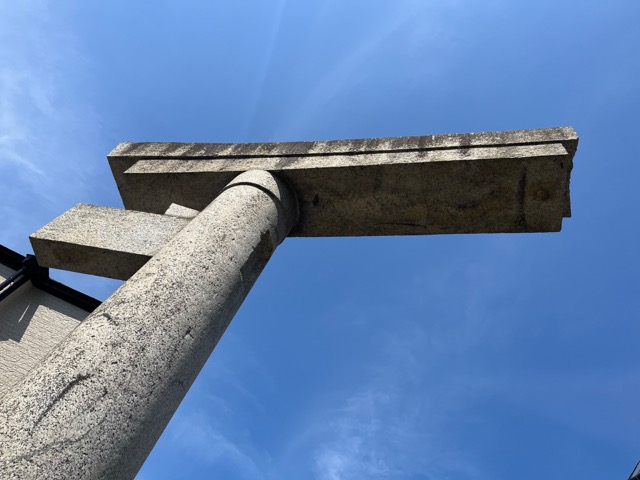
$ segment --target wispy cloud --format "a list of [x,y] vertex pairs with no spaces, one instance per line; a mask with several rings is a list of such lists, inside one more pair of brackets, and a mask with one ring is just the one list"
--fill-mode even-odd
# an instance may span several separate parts
[[185,415],[181,415],[172,427],[171,433],[172,437],[172,443],[186,455],[208,463],[228,463],[238,477],[256,479],[264,478],[261,468],[253,458],[258,454],[249,448],[246,443],[241,443],[224,434],[220,426],[211,424],[212,416],[201,412],[193,411]]
[[[388,318],[387,322],[369,321],[378,326],[390,325],[381,331],[378,355],[370,366],[369,373],[343,392],[335,392],[323,402],[325,406],[308,414],[314,426],[300,438],[295,450],[312,449],[316,479],[322,480],[347,480],[359,478],[438,478],[483,479],[481,464],[464,445],[465,431],[470,420],[469,413],[481,402],[502,391],[506,383],[503,371],[493,371],[484,365],[479,345],[496,336],[497,349],[502,341],[508,342],[513,332],[500,325],[509,312],[495,306],[498,299],[513,294],[513,286],[501,274],[498,259],[518,258],[518,250],[508,240],[495,242],[472,262],[453,259],[440,265],[430,265],[429,272],[417,273],[416,278],[407,280],[407,296],[423,299],[429,318],[422,318],[418,301],[398,299],[396,305],[387,300],[378,305],[367,305],[368,315]],[[398,304],[413,304],[409,311],[403,311]],[[438,304],[449,304],[448,311],[439,311]],[[485,419],[475,418],[478,423]]]
[[43,1],[3,2],[0,20],[0,179],[4,200],[2,209],[3,225],[22,225],[22,230],[8,230],[0,241],[20,249],[25,249],[27,235],[72,204],[87,197],[89,179],[94,171],[93,165],[87,160],[96,136],[96,117],[83,100],[88,91],[81,88],[85,86],[87,63],[63,18],[51,7],[50,2]]
[[[245,369],[260,377],[260,381],[270,386],[271,380],[269,374],[248,348],[241,337],[232,332],[226,332],[224,340],[226,346],[217,351],[215,357],[215,368],[205,368],[202,373],[202,377],[192,389],[187,399],[188,408],[180,408],[170,423],[161,441],[167,444],[169,449],[200,464],[227,472],[235,478],[250,479],[257,480],[267,478],[271,461],[269,453],[263,448],[258,447],[252,436],[252,430],[247,420],[253,416],[263,414],[264,408],[253,392],[249,389],[239,379],[245,378]],[[148,472],[153,472],[154,465],[147,465]]]
[[[275,138],[297,138],[313,130],[313,124],[324,110],[343,95],[351,94],[364,83],[370,74],[380,74],[383,65],[379,59],[384,57],[383,53],[390,42],[401,42],[403,55],[416,58],[418,66],[412,69],[413,77],[405,82],[406,87],[420,83],[423,89],[426,81],[435,77],[439,78],[445,74],[446,67],[452,61],[446,57],[452,42],[446,33],[444,18],[448,10],[454,8],[458,2],[453,0],[434,5],[430,2],[406,1],[385,5],[386,11],[378,16],[378,21],[372,23],[368,26],[366,34],[360,34],[357,41],[347,46],[341,51],[332,51],[336,56],[329,69],[310,82],[302,99],[297,99],[298,104],[293,106],[286,122],[282,123],[274,134]],[[326,2],[323,9],[331,16],[339,17],[342,6],[338,3]],[[369,61],[377,65],[376,69],[366,68]],[[428,56],[428,62],[424,62],[426,51],[431,52]],[[394,64],[388,64],[386,68],[394,68]],[[292,75],[291,79],[298,79],[299,76]],[[384,92],[388,95],[394,95],[394,92]],[[310,81],[305,77],[298,80]],[[393,59],[386,58],[386,63]],[[366,24],[366,18],[361,21]]]
[[[512,287],[496,265],[497,257],[517,258],[519,251],[512,244],[499,241],[471,263],[462,258],[431,267],[428,273],[416,270],[416,278],[407,278],[407,294],[418,299],[427,289],[424,283],[439,279],[425,299],[430,319],[421,318],[420,302],[413,301],[409,311],[404,311],[387,299],[369,302],[365,305],[351,304],[339,317],[349,319],[353,308],[379,328],[376,354],[365,371],[340,388],[332,383],[326,391],[316,391],[309,403],[292,406],[298,413],[287,421],[284,444],[261,445],[248,418],[264,416],[264,410],[237,379],[256,381],[265,373],[248,351],[243,350],[243,338],[230,336],[233,346],[223,358],[216,357],[215,378],[210,378],[205,400],[198,400],[200,408],[176,417],[177,425],[170,427],[171,446],[219,470],[225,466],[239,478],[315,478],[319,480],[447,478],[484,479],[481,464],[463,444],[471,410],[479,403],[502,391],[505,384],[504,372],[487,370],[477,356],[478,345],[491,336],[506,313],[494,309],[496,298],[512,294]],[[440,318],[435,303],[451,304],[452,316]],[[459,299],[451,299],[450,294],[455,289],[459,294]],[[252,374],[244,375],[239,369],[251,370]]]
[[411,415],[397,409],[402,401],[392,384],[383,389],[367,390],[359,392],[347,400],[345,405],[329,414],[330,419],[325,433],[328,437],[315,448],[315,463],[318,478],[322,480],[341,480],[355,478],[374,478],[397,477],[402,471],[409,472],[422,470],[421,460],[405,463],[410,455],[407,446],[423,446],[427,441],[426,434],[411,428],[406,422]]
[[346,480],[364,478],[446,478],[451,475],[460,478],[479,478],[470,462],[461,463],[455,441],[456,421],[451,421],[467,404],[465,389],[478,387],[463,380],[444,382],[437,378],[430,380],[426,371],[430,366],[421,369],[417,352],[410,353],[404,352],[396,357],[396,363],[388,356],[381,358],[379,373],[358,387],[339,407],[317,414],[316,425],[323,425],[315,433],[313,450],[316,477],[320,480]]

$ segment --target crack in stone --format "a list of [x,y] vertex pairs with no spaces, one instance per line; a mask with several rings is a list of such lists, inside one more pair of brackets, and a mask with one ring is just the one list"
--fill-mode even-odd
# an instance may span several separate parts
[[15,464],[19,462],[25,461],[30,463],[34,463],[34,458],[54,448],[61,447],[66,447],[67,445],[71,445],[82,440],[89,435],[93,429],[101,426],[107,418],[105,414],[92,428],[88,428],[84,433],[77,437],[60,440],[47,444],[33,451],[26,454],[16,456],[10,459],[9,462]]
[[82,375],[84,374],[78,374],[75,379],[69,382],[67,386],[60,392],[40,415],[34,424],[30,431],[32,433],[35,429],[41,422],[48,413],[54,408],[56,404],[64,398],[69,392],[73,388],[80,383],[92,377],[91,374]]
[[108,313],[106,312],[102,312],[101,314],[108,322],[109,323],[115,326],[118,326],[118,324],[116,320]]

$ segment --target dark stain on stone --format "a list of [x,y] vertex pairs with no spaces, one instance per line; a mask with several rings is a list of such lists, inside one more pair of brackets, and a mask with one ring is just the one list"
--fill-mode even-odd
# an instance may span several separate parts
[[525,207],[525,196],[527,177],[527,169],[525,168],[518,184],[517,196],[518,208],[518,215],[516,220],[516,224],[524,231],[528,231],[526,222]]
[[187,385],[183,380],[179,379],[176,379],[171,382],[171,388],[174,388],[182,392],[186,392],[188,389]]
[[462,156],[469,156],[469,155],[471,151],[473,140],[472,136],[469,134],[462,134],[459,136],[460,140],[460,146],[459,146]]
[[[376,225],[380,227],[393,226],[397,226],[408,227],[419,228],[424,229],[422,228],[427,228],[427,225],[423,224],[404,222],[395,222],[391,223],[381,223]],[[365,227],[359,227],[363,230],[365,230]]]
[[65,387],[53,400],[40,415],[34,424],[31,430],[33,431],[41,422],[44,418],[55,406],[59,402],[76,386],[82,382],[92,377],[92,374],[78,374],[75,378],[68,383]]
[[30,463],[33,458],[37,457],[48,450],[59,449],[69,446],[81,441],[90,434],[92,430],[98,428],[107,420],[107,416],[105,414],[92,428],[88,428],[79,436],[72,439],[58,439],[39,448],[22,455],[17,455],[10,460],[15,463],[26,461]]
[[318,206],[320,199],[319,201],[319,196],[316,194],[313,199],[312,202],[312,203],[314,206]]
[[457,210],[467,210],[475,208],[479,206],[480,202],[474,200],[470,200],[470,201],[456,205]]
[[102,315],[108,322],[109,323],[115,326],[119,325],[118,324],[109,313],[105,312],[103,312]]
[[260,240],[251,253],[248,259],[240,269],[241,280],[246,293],[249,291],[257,279],[260,273],[268,261],[276,247],[273,242],[273,238],[268,230],[261,234]]
[[537,190],[534,195],[535,200],[540,201],[544,201],[548,199],[549,197],[549,193],[546,189],[542,188],[538,190]]

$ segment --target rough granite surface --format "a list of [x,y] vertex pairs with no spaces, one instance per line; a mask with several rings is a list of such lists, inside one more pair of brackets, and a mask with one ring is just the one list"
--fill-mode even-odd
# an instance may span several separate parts
[[62,269],[124,280],[128,279],[163,246],[189,223],[190,219],[183,216],[153,214],[149,213],[83,204],[78,204],[30,236],[30,240],[40,266]]
[[108,155],[111,167],[126,208],[163,214],[172,202],[198,210],[211,202],[212,196],[238,174],[249,169],[267,170],[277,174],[296,190],[301,210],[300,219],[291,232],[291,236],[340,236],[560,231],[563,217],[570,216],[569,182],[573,156],[577,147],[577,134],[569,127],[551,129],[338,141],[249,144],[122,143]]
[[173,238],[148,262],[67,337],[47,359],[38,365],[0,401],[0,479],[130,479],[134,477],[276,247],[281,243],[296,220],[295,199],[286,186],[266,172],[248,172],[240,176]]

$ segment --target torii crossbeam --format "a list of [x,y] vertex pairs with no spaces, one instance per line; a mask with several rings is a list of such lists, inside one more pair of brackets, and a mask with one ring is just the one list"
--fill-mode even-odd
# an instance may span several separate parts
[[0,402],[0,473],[2,478],[133,479],[276,247],[288,236],[400,235],[411,234],[547,232],[560,231],[563,217],[570,216],[569,179],[578,139],[572,128],[325,142],[232,144],[122,143],[109,154],[109,161],[126,210],[84,205],[75,206],[30,237],[39,265],[128,280]]

